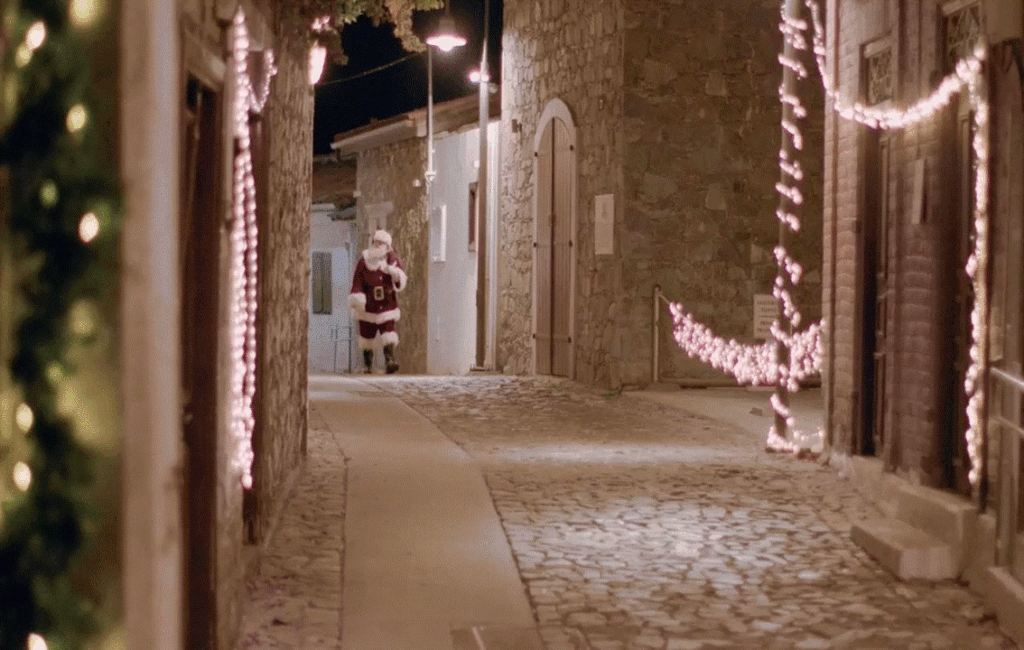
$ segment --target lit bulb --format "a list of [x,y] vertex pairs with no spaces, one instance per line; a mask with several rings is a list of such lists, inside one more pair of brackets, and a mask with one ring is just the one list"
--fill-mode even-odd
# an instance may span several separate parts
[[15,417],[17,425],[23,432],[27,433],[31,428],[34,422],[34,415],[32,410],[26,403],[20,403],[16,410]]
[[47,33],[45,23],[40,20],[32,24],[26,33],[25,44],[29,49],[30,51],[34,51],[40,47],[44,41]]
[[86,28],[90,27],[95,23],[102,11],[102,0],[71,0],[69,7],[69,15],[72,23],[79,28]]
[[[28,465],[22,461],[18,461],[13,468],[12,477],[15,485],[20,491],[25,492],[29,489],[32,479],[32,472]],[[32,648],[31,641],[30,636],[29,647]],[[41,647],[45,648],[45,642]],[[39,641],[42,641],[41,636]]]
[[56,184],[51,180],[45,180],[40,187],[40,201],[43,206],[47,208],[52,208],[57,203],[59,196],[59,192]]
[[99,220],[93,212],[88,212],[80,219],[78,231],[80,239],[85,243],[89,243],[98,235],[100,227]]
[[66,118],[66,124],[69,132],[76,133],[82,129],[85,125],[87,120],[87,112],[85,108],[82,104],[75,104],[69,111]]

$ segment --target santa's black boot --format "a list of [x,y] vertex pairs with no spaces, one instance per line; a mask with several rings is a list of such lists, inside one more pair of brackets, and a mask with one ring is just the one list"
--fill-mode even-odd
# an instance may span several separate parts
[[363,353],[365,367],[363,373],[368,374],[372,373],[373,360],[374,354],[373,350],[364,350]]
[[386,374],[392,374],[398,371],[399,367],[397,363],[394,359],[394,352],[395,348],[394,344],[386,344],[383,349],[385,358]]

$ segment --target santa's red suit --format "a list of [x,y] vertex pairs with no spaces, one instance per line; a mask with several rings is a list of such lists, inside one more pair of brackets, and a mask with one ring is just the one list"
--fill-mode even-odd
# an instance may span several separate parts
[[349,302],[353,315],[359,326],[359,345],[364,354],[367,373],[372,365],[374,340],[379,336],[383,345],[387,373],[397,372],[398,367],[394,360],[394,349],[400,340],[395,326],[401,315],[396,295],[406,287],[407,277],[397,257],[391,247],[391,237],[386,231],[378,230],[374,235],[371,247],[363,251],[354,272]]

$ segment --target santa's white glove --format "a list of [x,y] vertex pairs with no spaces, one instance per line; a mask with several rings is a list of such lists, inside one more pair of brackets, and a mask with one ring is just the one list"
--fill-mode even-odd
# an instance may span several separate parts
[[407,276],[403,270],[396,265],[385,264],[384,269],[391,277],[394,283],[396,291],[401,291],[405,288],[407,280]]
[[367,298],[365,293],[359,292],[354,292],[349,295],[349,305],[354,314],[358,315],[359,314],[365,313]]

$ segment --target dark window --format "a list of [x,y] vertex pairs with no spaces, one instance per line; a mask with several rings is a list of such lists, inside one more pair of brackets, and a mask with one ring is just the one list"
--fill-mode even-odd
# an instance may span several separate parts
[[311,291],[313,314],[332,314],[332,298],[331,267],[332,257],[330,252],[314,252],[312,259],[312,284]]

